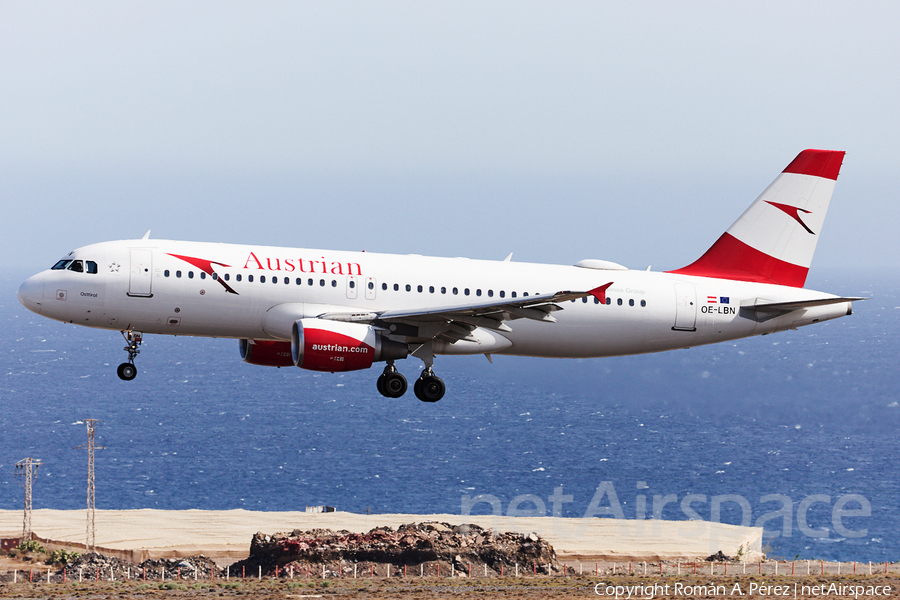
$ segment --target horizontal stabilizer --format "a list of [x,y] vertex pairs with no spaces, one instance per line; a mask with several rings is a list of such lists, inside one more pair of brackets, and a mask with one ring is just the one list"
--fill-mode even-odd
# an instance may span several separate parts
[[865,300],[868,298],[858,297],[837,297],[812,300],[785,302],[768,302],[763,300],[757,299],[748,303],[742,303],[741,308],[760,312],[771,313],[787,313],[798,309],[835,304],[846,302],[859,301]]

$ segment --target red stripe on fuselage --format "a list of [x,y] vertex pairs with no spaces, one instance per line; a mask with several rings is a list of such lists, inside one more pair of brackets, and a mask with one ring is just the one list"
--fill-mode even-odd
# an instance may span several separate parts
[[821,177],[833,180],[837,179],[839,174],[845,152],[841,151],[819,150],[808,149],[803,151],[784,169],[783,173],[791,173]]
[[800,288],[804,285],[809,269],[770,256],[751,247],[726,232],[706,253],[693,263],[683,268],[667,273],[762,283],[769,283]]

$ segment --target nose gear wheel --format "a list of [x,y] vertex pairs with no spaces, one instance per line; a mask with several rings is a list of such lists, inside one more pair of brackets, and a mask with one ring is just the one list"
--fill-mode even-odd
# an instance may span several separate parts
[[117,369],[117,374],[119,378],[125,381],[131,381],[137,376],[137,370],[134,364],[135,357],[140,353],[139,347],[142,342],[142,332],[132,331],[121,331],[122,334],[125,339],[127,344],[124,349],[128,354],[128,361],[119,365]]

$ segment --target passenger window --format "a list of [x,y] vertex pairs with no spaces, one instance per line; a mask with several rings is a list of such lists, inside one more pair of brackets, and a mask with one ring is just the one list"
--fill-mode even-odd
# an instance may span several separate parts
[[182,277],[182,272],[179,270],[177,270],[175,274],[177,279]]
[[469,288],[465,288],[464,293],[466,296],[470,295],[470,291]]
[[188,273],[188,277],[189,279],[193,279],[194,275],[193,271],[189,271]]
[[618,298],[617,300],[617,304],[618,306],[622,306],[623,304],[623,300],[622,298]]
[[599,299],[595,297],[594,299],[594,303],[597,304],[601,303],[600,302]]
[[645,300],[641,300],[641,307],[646,307],[646,302]]
[[224,277],[225,281],[229,281],[230,280],[230,276],[227,272],[223,277]]
[[295,282],[298,286],[302,285],[302,279],[300,278],[296,278]]
[[483,294],[482,293],[481,289],[477,289],[476,292],[476,296],[480,296],[479,297]]
[[633,307],[634,305],[634,299],[629,299],[629,306]]
[[212,275],[212,279],[215,281],[219,280],[218,279],[218,274],[215,272],[213,272]]
[[505,298],[505,291],[502,291],[502,289],[499,293],[500,298]]
[[240,274],[236,274],[236,280],[237,282],[241,282],[242,280],[242,275]]
[[260,281],[261,283],[265,283],[266,281],[266,276],[262,275],[264,276],[260,276]]
[[512,298],[516,298],[517,296],[517,292],[513,291],[512,293],[511,291],[511,296]]
[[529,295],[529,293],[528,292],[524,292],[523,295],[523,297],[528,297]]
[[452,294],[454,295],[458,295],[458,288],[454,287],[452,290]]
[[324,279],[320,279],[320,287],[324,287],[325,285],[325,281]]
[[435,289],[434,286],[429,286],[429,293],[434,293]]
[[248,274],[248,282],[252,282],[254,281],[254,277],[251,273],[249,276]]
[[369,283],[368,281],[368,286],[367,286],[369,290],[373,290],[374,288],[374,283],[370,281]]
[[389,288],[388,287],[386,283],[382,283],[382,290],[385,291]]
[[441,287],[441,289],[440,293],[442,294],[446,294],[446,287]]
[[332,280],[331,285],[333,287],[337,287],[337,282],[336,280]]
[[52,270],[63,270],[73,261],[66,259],[57,262],[51,269]]
[[586,296],[582,298],[583,303],[587,303],[588,302],[588,298]]
[[411,288],[410,284],[406,284],[405,286],[405,290],[408,292],[412,291],[411,290]]
[[170,272],[167,268],[167,270],[164,270],[164,277],[168,277],[170,276]]
[[493,297],[493,290],[488,290],[488,295],[489,297]]
[[350,280],[348,285],[350,289],[354,289],[355,287],[355,281],[351,280]]
[[424,288],[420,285],[417,286],[417,291],[420,293],[422,293],[423,289]]
[[200,278],[201,280],[205,280],[206,277],[206,273],[204,272],[200,272]]
[[393,284],[393,290],[395,291],[399,291],[399,284],[395,284],[397,283]]
[[609,305],[611,305],[611,300],[612,302],[611,298],[607,298],[606,300],[606,304]]
[[308,279],[308,284],[309,286],[313,286],[314,284],[314,280],[311,278]]
[[93,261],[86,261],[86,272],[90,274],[95,274],[98,272],[97,263]]
[[70,266],[69,265],[68,270],[75,272],[83,272],[83,264],[81,260],[74,260]]

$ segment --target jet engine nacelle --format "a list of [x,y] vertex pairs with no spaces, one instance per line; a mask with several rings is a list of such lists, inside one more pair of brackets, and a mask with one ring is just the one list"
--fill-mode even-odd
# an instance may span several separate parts
[[314,318],[297,320],[292,327],[291,349],[293,364],[304,369],[333,372],[357,370],[370,368],[374,361],[402,359],[408,355],[408,348],[406,344],[390,340],[382,335],[371,326],[358,323],[345,322]]
[[256,340],[240,339],[240,354],[243,361],[255,365],[280,367],[294,365],[291,349],[291,343],[286,341],[268,340]]

